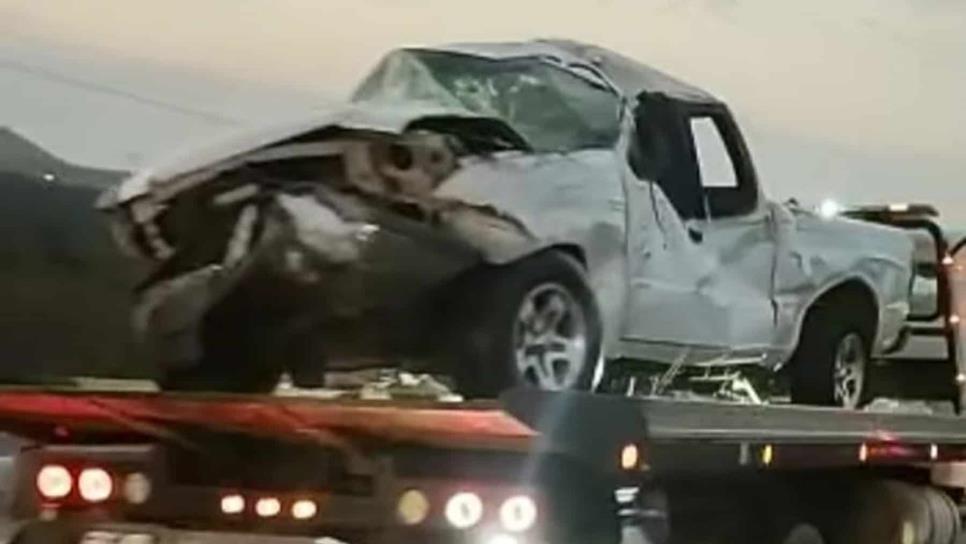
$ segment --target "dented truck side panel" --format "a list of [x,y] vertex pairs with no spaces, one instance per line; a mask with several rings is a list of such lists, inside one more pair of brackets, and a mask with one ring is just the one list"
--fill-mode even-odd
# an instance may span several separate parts
[[515,154],[502,160],[481,159],[468,164],[439,188],[437,195],[443,198],[486,204],[520,220],[532,236],[526,243],[500,247],[495,245],[482,252],[490,263],[504,264],[546,248],[576,249],[586,269],[587,279],[595,294],[604,321],[605,345],[608,352],[619,353],[617,332],[622,322],[627,283],[625,258],[626,208],[620,173],[621,158],[613,150],[587,150],[568,154]]
[[777,275],[777,303],[780,327],[775,346],[782,352],[788,352],[796,346],[803,319],[808,309],[823,295],[836,287],[852,281],[863,285],[873,297],[878,312],[876,337],[871,347],[874,355],[882,354],[897,341],[909,310],[909,293],[912,271],[910,262],[900,256],[912,254],[912,239],[897,237],[892,229],[868,223],[839,218],[826,219],[808,212],[798,211],[794,214],[787,212],[781,224],[784,234],[779,250],[781,266]]

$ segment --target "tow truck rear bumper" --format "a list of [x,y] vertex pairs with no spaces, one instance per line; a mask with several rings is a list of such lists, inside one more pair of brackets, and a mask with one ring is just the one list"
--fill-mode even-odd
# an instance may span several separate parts
[[290,536],[254,533],[199,531],[174,529],[158,525],[145,524],[93,523],[78,524],[55,521],[42,521],[32,520],[12,524],[0,539],[0,544],[203,544],[343,544],[343,540],[327,537]]
[[542,544],[546,540],[535,534],[518,534],[476,531],[465,533],[443,530],[383,530],[359,531],[356,537],[339,537],[327,536],[323,533],[309,536],[277,534],[266,532],[247,531],[237,528],[233,530],[213,530],[183,529],[148,523],[97,522],[65,519],[47,521],[34,519],[0,524],[0,544],[368,544],[376,542],[380,544],[421,544],[427,542],[443,544],[500,542],[523,544]]

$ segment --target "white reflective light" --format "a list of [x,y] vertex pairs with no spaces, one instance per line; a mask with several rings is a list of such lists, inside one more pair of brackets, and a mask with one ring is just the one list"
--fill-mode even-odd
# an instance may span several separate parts
[[460,492],[453,495],[447,502],[445,508],[445,515],[450,524],[456,528],[461,529],[466,529],[475,525],[481,520],[483,513],[483,503],[479,496],[474,493],[468,492]]
[[501,522],[504,528],[511,532],[523,532],[533,527],[537,519],[537,507],[532,498],[524,495],[511,497],[504,501],[500,508],[499,514]]
[[843,210],[843,206],[835,200],[827,199],[822,201],[818,208],[818,213],[821,217],[829,219],[837,216],[841,214]]
[[615,499],[618,503],[623,505],[625,504],[632,503],[636,499],[639,494],[639,487],[623,487],[615,490]]
[[78,478],[78,489],[81,496],[84,500],[93,503],[103,502],[109,498],[113,492],[113,480],[110,474],[102,468],[88,468],[82,470]]
[[908,212],[910,208],[909,204],[901,203],[897,203],[888,205],[888,211],[896,213],[901,213]]
[[774,447],[770,444],[766,444],[761,451],[761,461],[763,465],[768,466],[773,462],[774,458]]
[[73,487],[73,478],[70,473],[65,467],[58,465],[46,465],[39,470],[36,479],[36,485],[39,492],[45,499],[61,499],[69,495]]
[[233,515],[242,513],[245,508],[245,500],[241,495],[233,494],[222,497],[220,504],[222,512],[225,514]]
[[155,544],[157,540],[154,535],[142,533],[135,533],[133,534],[129,534],[122,536],[118,542],[118,544]]
[[505,534],[497,534],[492,536],[486,540],[486,544],[519,544],[519,540],[515,537],[511,535]]
[[281,511],[281,503],[277,498],[271,497],[266,498],[262,498],[257,501],[255,507],[255,511],[258,516],[267,518],[277,516]]
[[428,499],[424,493],[415,489],[409,489],[401,495],[397,504],[397,515],[400,521],[405,525],[417,525],[423,522],[429,514],[430,504]]
[[119,533],[104,531],[88,531],[83,536],[79,544],[112,544],[118,541],[120,537]]
[[152,485],[150,480],[145,474],[139,473],[132,473],[126,477],[123,486],[123,493],[125,498],[129,503],[137,505],[144,504],[149,499],[152,489]]
[[318,510],[317,504],[313,501],[309,500],[299,500],[293,503],[291,510],[292,517],[299,520],[305,520],[313,518],[317,514]]
[[637,468],[640,460],[640,452],[638,447],[634,444],[627,444],[622,449],[620,459],[621,468],[625,470],[629,470]]

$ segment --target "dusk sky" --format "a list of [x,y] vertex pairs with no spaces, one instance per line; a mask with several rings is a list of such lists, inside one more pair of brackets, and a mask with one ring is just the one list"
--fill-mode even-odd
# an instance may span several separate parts
[[480,3],[461,0],[169,0],[162,2],[119,0],[0,0],[0,126],[6,125],[71,161],[99,166],[135,168],[182,147],[249,124],[262,123],[339,100],[384,51],[398,45],[565,36],[614,48],[714,92],[730,103],[747,131],[768,192],[779,198],[797,196],[808,202],[827,197],[859,202],[922,200],[938,202],[950,221],[966,225],[966,106],[966,2],[955,0],[850,0],[799,2],[776,0],[488,0]]

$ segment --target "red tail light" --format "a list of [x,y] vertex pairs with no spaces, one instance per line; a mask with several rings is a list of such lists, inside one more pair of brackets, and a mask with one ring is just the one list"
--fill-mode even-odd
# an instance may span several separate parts
[[73,477],[69,471],[64,467],[60,465],[45,465],[38,471],[36,479],[36,486],[39,493],[44,499],[53,500],[62,499],[68,496],[71,492],[73,488]]
[[97,503],[102,502],[110,498],[114,490],[114,484],[112,476],[106,471],[100,468],[85,468],[80,473],[78,480],[78,488],[81,498],[90,503]]

